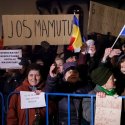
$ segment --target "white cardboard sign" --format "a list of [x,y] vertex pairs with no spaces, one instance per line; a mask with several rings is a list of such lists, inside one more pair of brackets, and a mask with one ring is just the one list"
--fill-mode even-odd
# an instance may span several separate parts
[[45,93],[43,92],[41,92],[38,96],[35,92],[21,91],[20,91],[21,105],[21,109],[33,108],[44,107],[46,106],[45,97]]
[[95,125],[120,125],[121,111],[122,102],[122,98],[120,97],[116,97],[116,98],[112,96],[106,96],[106,98],[101,98],[97,96],[96,97],[96,106],[95,121]]

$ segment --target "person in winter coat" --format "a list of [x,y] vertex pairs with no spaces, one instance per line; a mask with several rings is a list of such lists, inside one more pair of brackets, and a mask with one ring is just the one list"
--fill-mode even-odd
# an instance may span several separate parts
[[[91,90],[92,90],[91,86],[88,85],[80,80],[79,73],[77,67],[77,63],[75,62],[65,62],[63,66],[63,78],[58,78],[58,74],[55,72],[53,72],[53,71],[55,67],[53,64],[50,68],[48,79],[47,77],[46,89],[48,92],[52,92],[67,93],[75,93],[79,94],[82,93],[87,93]],[[66,97],[61,97],[63,96],[59,97],[60,98],[55,97],[55,101],[57,102],[58,111],[57,118],[58,116],[57,125],[68,125],[68,98]],[[70,117],[71,125],[80,125],[80,109],[81,99],[79,98],[71,98],[70,105],[71,109],[70,110]]]
[[[90,92],[88,93],[91,94],[96,94],[101,97],[105,97],[106,95],[113,96],[117,94],[115,88],[116,88],[115,81],[116,80],[111,69],[110,69],[104,65],[103,64],[99,66],[99,67],[92,71],[91,76],[92,82],[96,84],[96,87]],[[90,125],[91,119],[91,108],[90,103],[91,105],[91,99],[89,98],[83,98],[82,105],[83,113],[82,111],[83,117],[88,123],[88,125]]]
[[[45,86],[42,76],[43,72],[41,66],[37,64],[33,64],[29,65],[29,66],[27,70],[27,76],[23,83],[18,87],[14,90],[19,92],[22,91],[33,91],[37,94],[41,93],[39,92],[44,92],[45,90]],[[7,125],[26,125],[26,111],[25,109],[21,109],[21,104],[20,95],[18,94],[13,94],[10,99],[9,106],[7,114]],[[36,117],[34,117],[38,114],[36,113],[39,113],[41,121],[40,119],[41,122],[42,120],[42,125],[45,125],[46,108],[44,107],[41,108],[32,108],[28,110],[28,121],[29,125],[33,125],[35,123],[33,123]],[[55,103],[51,102],[49,104],[49,113],[52,113],[52,108],[54,111],[54,104]]]

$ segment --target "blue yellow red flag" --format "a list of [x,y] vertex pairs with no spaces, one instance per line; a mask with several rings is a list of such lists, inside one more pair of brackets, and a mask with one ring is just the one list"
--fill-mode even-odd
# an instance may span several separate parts
[[72,32],[70,40],[70,43],[68,47],[68,50],[72,51],[76,49],[79,49],[83,44],[80,30],[79,25],[79,21],[77,17],[76,16],[75,14],[73,17],[73,25]]

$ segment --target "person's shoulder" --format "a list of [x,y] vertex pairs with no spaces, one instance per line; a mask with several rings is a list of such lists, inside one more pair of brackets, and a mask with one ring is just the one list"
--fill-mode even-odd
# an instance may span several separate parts
[[28,85],[25,81],[19,85],[15,90],[16,91],[29,91],[28,86]]
[[22,85],[18,86],[15,90],[16,91],[23,91],[24,87],[24,85]]

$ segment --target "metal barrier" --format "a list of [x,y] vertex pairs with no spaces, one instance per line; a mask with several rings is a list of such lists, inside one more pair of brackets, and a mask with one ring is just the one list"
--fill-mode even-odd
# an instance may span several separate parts
[[[68,125],[70,125],[70,97],[81,97],[86,98],[84,97],[91,98],[91,125],[94,125],[94,104],[93,106],[94,102],[94,98],[97,96],[90,94],[74,94],[60,93],[45,93],[46,97],[46,125],[49,125],[49,119],[48,106],[49,102],[48,104],[49,100],[48,97],[51,96],[63,96],[68,98],[68,117],[67,115],[68,119]],[[14,92],[10,93],[7,100],[7,104],[9,103],[10,96],[12,96],[14,94],[20,94],[20,92]],[[2,125],[4,125],[4,108],[2,107],[2,120]],[[26,125],[28,125],[28,109],[26,109]],[[125,99],[125,96],[119,96],[123,98],[121,99]],[[2,105],[3,107],[4,106],[4,102],[2,102]],[[0,94],[2,98],[3,101],[3,97],[1,93]],[[7,110],[8,110],[8,106],[7,106]]]
[[49,95],[54,96],[64,96],[68,97],[68,117],[67,115],[68,119],[68,125],[70,125],[70,97],[87,97],[91,98],[91,125],[94,125],[94,111],[93,113],[94,109],[93,111],[94,108],[93,104],[95,95],[89,94],[68,94],[64,93],[66,94],[62,93],[46,93],[46,111],[47,109],[46,114],[46,125],[48,125],[49,121],[48,114],[48,96],[51,96]]
[[0,91],[1,103],[1,108],[0,106],[1,110],[1,125],[4,125],[4,110],[5,112],[4,107],[4,100],[3,95]]
[[[49,101],[48,97],[51,96],[61,96],[68,97],[68,117],[67,115],[68,119],[68,125],[70,125],[70,97],[87,97],[91,98],[91,122],[92,124],[90,125],[94,125],[93,110],[93,103],[94,99],[92,99],[96,96],[95,95],[87,94],[73,94],[59,93],[45,93],[46,97],[46,125],[50,124],[49,123],[49,116],[48,111],[49,113],[48,108],[49,110],[48,105],[49,104],[48,101]],[[10,97],[14,94],[20,94],[20,92],[13,92],[8,95],[7,104],[7,109],[8,111],[8,106]],[[26,109],[26,125],[28,125],[28,109]]]
[[[8,95],[7,102],[7,111],[8,109],[10,97],[14,94],[20,94],[20,92],[12,92]],[[29,125],[28,120],[28,109],[26,109],[26,125]]]

